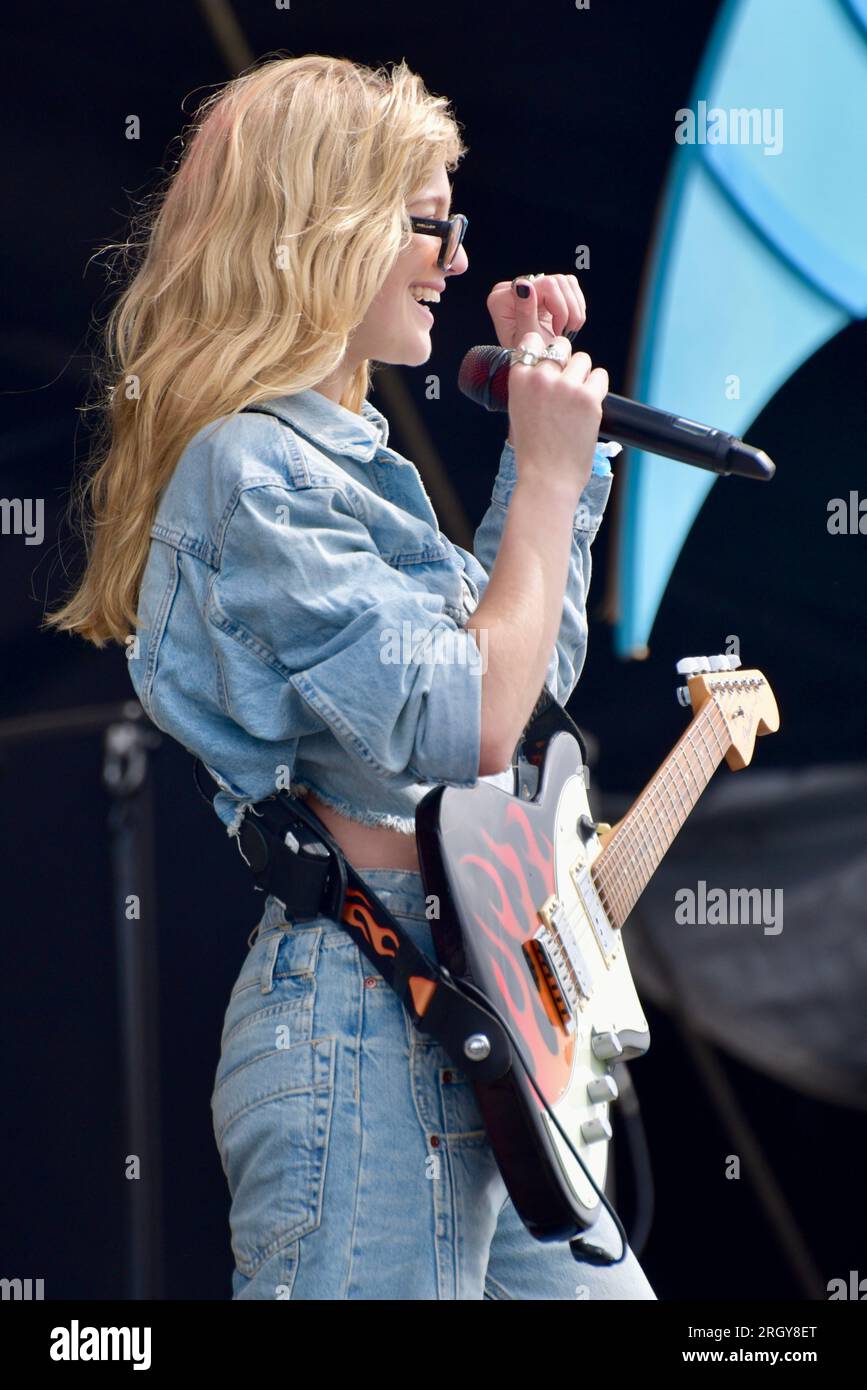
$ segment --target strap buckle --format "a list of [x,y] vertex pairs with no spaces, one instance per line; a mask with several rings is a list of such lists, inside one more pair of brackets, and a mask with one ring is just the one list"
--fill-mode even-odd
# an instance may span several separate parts
[[[345,863],[341,852],[328,835],[320,830],[317,817],[300,803],[281,791],[248,808],[238,829],[239,852],[252,871],[256,889],[279,900],[295,920],[308,920],[321,914],[341,918],[347,883]],[[251,810],[256,819],[249,816]]]

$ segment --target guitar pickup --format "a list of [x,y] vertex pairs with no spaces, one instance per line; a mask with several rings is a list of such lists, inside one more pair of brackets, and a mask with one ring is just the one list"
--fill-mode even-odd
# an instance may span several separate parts
[[578,1004],[577,994],[557,955],[542,928],[535,936],[524,944],[523,951],[538,988],[544,981],[561,1022],[568,1034],[574,1032],[574,1019]]
[[586,914],[606,965],[608,969],[618,954],[622,944],[619,935],[610,924],[594,886],[589,868],[573,868],[570,873],[583,909]]
[[524,949],[530,961],[536,961],[548,984],[563,1022],[571,1028],[573,1016],[591,996],[592,980],[581,951],[566,920],[562,905],[553,894],[537,912],[542,924]]

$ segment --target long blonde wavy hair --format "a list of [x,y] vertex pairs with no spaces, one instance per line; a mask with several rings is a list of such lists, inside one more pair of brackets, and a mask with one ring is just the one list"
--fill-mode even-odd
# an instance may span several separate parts
[[[198,107],[176,168],[134,221],[129,240],[109,248],[127,283],[105,322],[95,405],[102,424],[83,476],[71,494],[85,544],[86,568],[78,586],[62,607],[44,617],[43,625],[79,634],[100,648],[109,640],[123,644],[138,622],[137,603],[158,499],[188,441],[199,429],[252,403],[315,386],[337,369],[353,332],[412,234],[405,203],[442,160],[450,172],[467,151],[447,99],[432,95],[404,62],[375,70],[349,60],[316,54],[268,60],[226,84]],[[371,386],[370,362],[357,367],[340,404],[357,413]]]

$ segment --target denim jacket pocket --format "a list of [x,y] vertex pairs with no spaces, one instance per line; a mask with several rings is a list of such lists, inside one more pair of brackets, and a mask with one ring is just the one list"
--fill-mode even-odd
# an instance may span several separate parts
[[277,1023],[275,1044],[232,1072],[217,1086],[212,1099],[214,1132],[232,1200],[230,1215],[231,1243],[237,1269],[248,1279],[280,1249],[319,1228],[334,1101],[334,1068],[337,1045],[335,1037],[308,1039],[281,1047]]
[[411,577],[419,586],[431,593],[438,593],[444,598],[444,612],[462,627],[465,617],[463,597],[463,572],[455,555],[442,538],[419,537],[417,543],[403,546],[400,550],[386,549],[381,554],[386,563],[399,572]]

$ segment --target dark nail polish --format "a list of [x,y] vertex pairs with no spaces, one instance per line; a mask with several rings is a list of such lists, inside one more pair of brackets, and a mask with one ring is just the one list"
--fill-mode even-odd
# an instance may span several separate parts
[[530,288],[528,284],[524,283],[515,285],[516,294],[522,298],[527,298],[530,294]]

